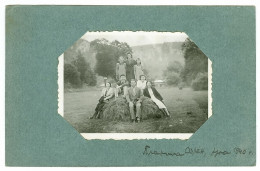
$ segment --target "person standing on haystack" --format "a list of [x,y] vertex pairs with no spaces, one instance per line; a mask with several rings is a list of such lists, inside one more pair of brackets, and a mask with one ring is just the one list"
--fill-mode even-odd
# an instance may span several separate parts
[[[141,98],[143,95],[143,94],[140,88],[136,87],[136,82],[133,78],[131,81],[131,86],[128,90],[127,92],[126,99],[129,104],[130,112],[131,116],[131,120],[134,124],[135,122],[136,119],[138,123],[139,121],[140,123],[141,115]],[[136,113],[135,115],[134,108],[135,106],[136,108]]]
[[103,90],[102,88],[101,98],[99,99],[99,103],[97,105],[95,109],[95,113],[89,118],[91,119],[96,118],[100,118],[100,113],[102,112],[104,105],[110,101],[114,96],[115,94],[115,89],[110,85],[112,84],[108,82],[107,84],[106,82],[106,86]]
[[151,99],[158,107],[167,117],[170,117],[169,111],[167,109],[164,103],[163,104],[163,99],[159,92],[153,87],[152,88],[152,84],[151,81],[147,81],[146,86],[146,87],[143,91],[143,95]]
[[134,65],[134,72],[135,78],[136,80],[140,80],[142,78],[140,78],[143,74],[144,76],[143,67],[141,61],[141,59],[139,58],[137,58],[136,63],[138,64]]
[[125,57],[121,56],[119,58],[119,63],[116,64],[116,79],[119,80],[120,80],[120,76],[122,75],[126,75],[126,63],[124,62],[124,58]]
[[132,79],[135,79],[134,66],[135,64],[136,66],[136,62],[133,58],[131,53],[129,53],[127,54],[126,67],[126,78],[130,83]]

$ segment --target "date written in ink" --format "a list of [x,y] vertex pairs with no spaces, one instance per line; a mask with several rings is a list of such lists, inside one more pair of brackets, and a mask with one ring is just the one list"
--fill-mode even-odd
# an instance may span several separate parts
[[247,149],[239,148],[241,147],[236,147],[228,149],[221,149],[215,148],[212,150],[207,150],[203,148],[197,148],[187,147],[183,149],[179,149],[175,151],[174,149],[166,149],[165,151],[160,149],[159,151],[158,149],[156,150],[152,149],[149,145],[146,145],[143,152],[143,155],[152,156],[150,155],[165,156],[170,157],[168,156],[182,157],[188,155],[196,156],[198,155],[207,156],[207,153],[209,156],[216,157],[226,156],[237,155],[245,156],[247,155],[251,155],[255,154],[251,151]]

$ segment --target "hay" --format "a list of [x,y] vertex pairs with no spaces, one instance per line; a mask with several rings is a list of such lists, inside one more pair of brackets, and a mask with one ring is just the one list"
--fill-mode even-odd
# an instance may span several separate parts
[[130,119],[129,107],[127,102],[126,99],[122,98],[118,98],[111,101],[107,104],[104,106],[102,116],[101,114],[101,118],[103,118],[109,120],[119,120],[126,121]]
[[159,118],[163,117],[163,113],[160,111],[158,107],[151,99],[146,97],[143,97],[141,98],[142,102],[141,108],[142,114],[142,118],[143,120],[151,118]]
[[[130,119],[130,114],[129,107],[127,102],[125,98],[120,97],[109,102],[109,103],[105,105],[103,109],[103,113],[101,114],[101,118],[108,120],[112,120],[129,121]],[[142,119],[145,120],[151,118],[160,118],[164,115],[162,113],[157,106],[151,99],[146,97],[142,97],[141,99],[142,101],[141,105]]]

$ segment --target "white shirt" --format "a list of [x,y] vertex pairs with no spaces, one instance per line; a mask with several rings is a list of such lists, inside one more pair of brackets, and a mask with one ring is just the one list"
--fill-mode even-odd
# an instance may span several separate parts
[[144,88],[145,90],[146,84],[147,81],[145,79],[143,83],[141,80],[138,80],[137,83],[137,87],[143,90]]

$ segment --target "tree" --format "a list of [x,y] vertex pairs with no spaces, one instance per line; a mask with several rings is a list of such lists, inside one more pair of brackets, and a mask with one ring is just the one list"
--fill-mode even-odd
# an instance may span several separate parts
[[95,74],[92,70],[88,69],[85,73],[85,77],[84,80],[85,78],[85,83],[90,86],[95,86],[97,83],[96,75]]
[[207,72],[208,68],[208,59],[206,55],[199,49],[197,45],[188,38],[187,38],[185,42],[183,43],[182,47],[183,53],[184,51],[185,64],[184,68],[181,73],[180,75],[183,81],[186,82],[187,85],[191,85],[192,80],[193,80],[197,77],[198,73],[202,73]]
[[107,41],[109,40],[103,39],[96,39],[90,43],[90,46],[96,50],[96,62],[95,71],[98,75],[106,77],[110,77],[115,78],[116,76],[115,70],[116,66],[117,61],[118,63],[118,58],[121,56],[126,56],[127,53],[132,53],[132,50],[128,44],[124,42],[120,42],[116,40],[112,42]]
[[73,87],[77,88],[81,86],[80,74],[77,70],[77,69],[74,65],[70,64],[65,64],[64,67],[64,83],[67,84],[65,83],[70,83]]
[[208,88],[208,74],[206,73],[198,73],[195,79],[193,80],[192,81],[191,86],[194,91],[203,90],[207,90]]
[[180,62],[176,61],[174,61],[170,63],[167,67],[163,74],[166,80],[166,82],[168,85],[172,85],[177,86],[181,81],[180,74],[183,69],[183,67]]
[[95,71],[98,75],[106,77],[110,77],[115,78],[116,74],[115,67],[116,69],[116,64],[117,62],[113,53],[107,53],[101,52],[96,54],[96,62]]
[[169,85],[177,86],[181,81],[181,79],[178,73],[173,72],[169,72],[168,74],[167,72],[166,79],[166,83]]
[[86,83],[87,85],[94,86],[96,85],[96,77],[90,66],[91,65],[87,62],[86,61],[82,54],[80,54],[75,58],[77,59],[72,62],[77,69],[77,70],[80,74],[80,79],[82,83]]

